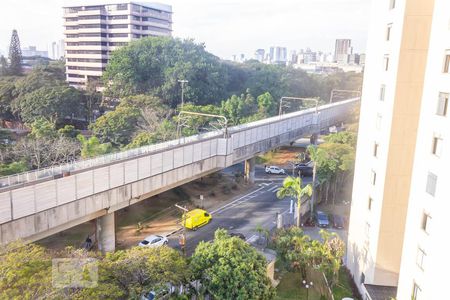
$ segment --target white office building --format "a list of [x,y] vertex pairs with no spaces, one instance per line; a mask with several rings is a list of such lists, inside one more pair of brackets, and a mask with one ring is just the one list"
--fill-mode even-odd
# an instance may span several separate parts
[[171,6],[153,3],[146,3],[130,1],[126,2],[122,1],[118,3],[102,5],[70,6],[64,7],[65,46],[66,70],[67,81],[72,85],[83,88],[89,80],[98,80],[105,69],[112,51],[134,40],[150,36],[171,36],[172,28],[172,11]]

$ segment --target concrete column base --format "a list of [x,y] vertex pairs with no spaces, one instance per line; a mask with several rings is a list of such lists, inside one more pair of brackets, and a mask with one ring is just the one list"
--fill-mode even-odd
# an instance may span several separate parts
[[97,241],[98,249],[104,253],[107,252],[115,252],[115,213],[113,212],[101,217],[96,219],[96,237]]
[[246,160],[245,159],[244,166],[245,170],[244,171],[245,181],[248,183],[254,183],[255,177],[255,159],[254,157]]

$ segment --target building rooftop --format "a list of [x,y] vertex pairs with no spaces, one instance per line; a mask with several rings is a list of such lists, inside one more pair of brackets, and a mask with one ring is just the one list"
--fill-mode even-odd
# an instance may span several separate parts
[[65,0],[63,3],[63,8],[73,7],[90,6],[104,5],[123,4],[127,3],[128,4],[134,4],[150,8],[152,8],[168,12],[172,12],[172,6],[170,5],[155,2],[151,2],[124,0],[106,0],[108,1],[100,0]]
[[364,284],[365,287],[370,297],[370,299],[375,300],[390,300],[396,297],[397,293],[397,287],[395,286],[386,286],[378,285]]

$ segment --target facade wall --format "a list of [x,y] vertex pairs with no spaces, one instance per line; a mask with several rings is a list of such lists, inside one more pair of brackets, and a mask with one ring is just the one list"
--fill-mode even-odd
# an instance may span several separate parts
[[[450,93],[450,74],[443,72],[446,52],[450,49],[450,30],[449,26],[450,14],[450,2],[446,0],[435,0],[428,57],[420,115],[412,179],[403,249],[397,299],[411,299],[414,285],[417,285],[417,299],[444,299],[448,293],[445,288],[447,283],[445,273],[450,267],[450,263],[447,258],[448,249],[446,240],[448,221],[450,186],[448,185],[450,160],[450,124],[448,116],[437,115],[439,95],[441,93]],[[429,172],[437,176],[434,195],[427,191]],[[425,230],[421,227],[424,214],[428,214],[430,218]],[[434,137],[439,138],[439,145],[435,148],[432,141]]]

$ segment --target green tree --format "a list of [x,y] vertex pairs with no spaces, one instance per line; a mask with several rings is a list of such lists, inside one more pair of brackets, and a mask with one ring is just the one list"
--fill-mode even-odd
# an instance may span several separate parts
[[102,143],[109,142],[117,146],[129,144],[133,135],[136,131],[138,119],[140,114],[138,108],[127,106],[119,106],[113,111],[111,111],[98,118],[95,123],[91,124],[90,128]]
[[195,251],[192,257],[190,265],[194,273],[194,278],[200,280],[205,291],[211,294],[215,299],[272,299],[274,296],[274,290],[269,279],[266,274],[266,259],[251,246],[245,242],[238,238],[229,236],[226,230],[218,229],[215,233],[215,237],[213,241],[209,242],[200,242]]
[[222,102],[221,112],[226,116],[232,125],[237,125],[239,124],[244,112],[244,101],[239,97],[235,95],[233,95],[228,99]]
[[288,263],[290,268],[300,271],[304,279],[307,273],[308,268],[320,269],[328,278],[331,286],[337,282],[338,275],[345,249],[345,243],[340,239],[336,233],[331,233],[324,230],[320,230],[321,240],[313,240],[299,228],[293,227],[285,229],[278,229],[275,234],[274,239],[276,249],[279,256],[282,261]]
[[272,96],[269,92],[265,92],[267,93],[262,94],[257,97],[258,107],[259,112],[262,116],[267,117],[273,116],[275,113],[276,107],[277,105],[274,100]]
[[16,174],[24,172],[28,170],[28,167],[26,163],[22,161],[18,162],[14,162],[3,164],[5,163],[0,163],[0,176],[4,176]]
[[19,98],[15,104],[16,111],[18,112],[23,121],[30,123],[41,117],[49,118],[51,121],[63,120],[67,117],[76,116],[80,116],[80,99],[82,96],[81,92],[72,87],[61,85],[57,86],[45,86],[26,94]]
[[48,138],[55,138],[57,134],[54,123],[48,120],[43,117],[38,117],[34,122],[28,125],[31,127],[31,131],[28,137],[31,138],[35,139]]
[[282,187],[277,191],[277,196],[279,199],[283,199],[287,197],[291,197],[296,198],[297,202],[297,227],[300,227],[301,207],[302,198],[305,196],[311,197],[312,193],[312,186],[309,184],[305,186],[302,186],[302,179],[299,177],[295,177],[289,176],[284,179]]
[[13,119],[13,113],[11,105],[12,101],[15,99],[16,91],[15,85],[16,77],[0,77],[0,118],[5,119]]
[[81,144],[81,157],[84,158],[90,158],[106,154],[112,152],[112,145],[109,143],[100,143],[100,142],[97,137],[93,136],[89,138],[87,138],[80,134],[77,137]]
[[0,61],[0,76],[4,76],[8,75],[8,66],[6,58],[2,55],[1,54]]
[[311,146],[307,148],[310,156],[314,162],[317,170],[317,178],[321,186],[325,185],[325,198],[328,203],[329,189],[331,185],[333,191],[332,195],[333,203],[334,203],[338,189],[344,182],[350,178],[353,171],[355,156],[356,135],[353,133],[343,133],[332,134],[324,138],[326,142],[316,147]]
[[354,148],[356,147],[357,137],[356,133],[348,131],[342,131],[337,133],[328,135],[324,137],[324,140],[329,143],[334,143],[345,144],[350,146]]
[[[99,286],[114,287],[108,294],[107,289],[102,289],[108,299],[126,298],[137,299],[145,292],[161,290],[167,288],[167,284],[171,284],[177,286],[186,282],[189,275],[189,270],[186,260],[175,250],[165,246],[156,248],[136,247],[130,249],[117,251],[106,255],[99,266]],[[86,296],[92,293],[97,293],[96,289],[92,289],[83,293]],[[120,298],[116,293],[121,290]]]
[[22,55],[19,37],[16,29],[14,29],[12,33],[11,40],[9,48],[9,59],[10,63],[9,68],[9,74],[18,76],[22,74]]
[[133,42],[127,46],[114,51],[104,74],[104,81],[109,83],[107,93],[116,96],[125,96],[136,94],[150,93],[164,99],[165,103],[174,108],[180,101],[181,90],[178,79],[185,79],[189,81],[185,91],[186,99],[196,104],[207,104],[225,96],[226,75],[221,63],[217,57],[205,51],[203,44],[197,44],[190,40],[183,40],[166,37],[150,37]]
[[76,128],[72,125],[65,125],[65,126],[59,129],[58,130],[58,134],[65,137],[72,138],[76,138],[79,133],[79,131],[75,129]]
[[32,244],[25,244],[18,242],[14,242],[6,245],[0,246],[0,299],[29,299],[46,298],[50,296],[52,292],[51,258],[43,247]]

